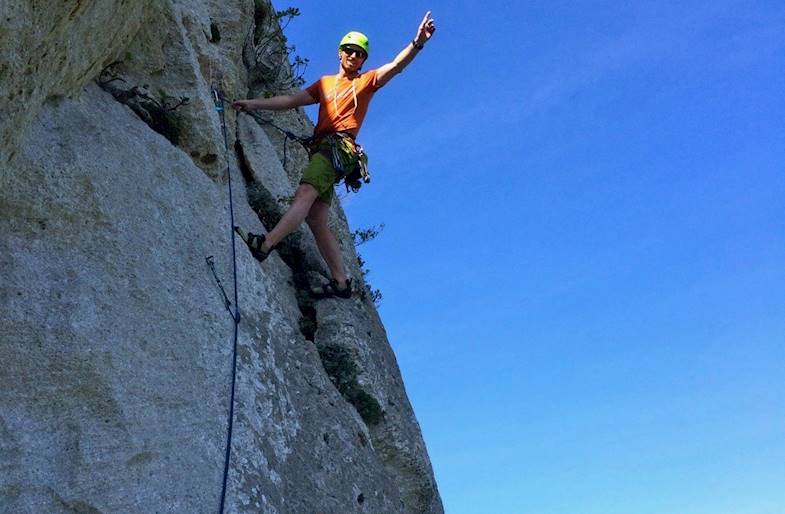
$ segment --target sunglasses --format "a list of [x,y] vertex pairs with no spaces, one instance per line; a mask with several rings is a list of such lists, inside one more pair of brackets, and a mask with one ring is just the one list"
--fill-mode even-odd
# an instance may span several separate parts
[[341,51],[345,53],[348,57],[354,55],[361,58],[365,58],[367,57],[364,51],[360,49],[352,48],[353,47],[343,46],[345,47],[341,47]]

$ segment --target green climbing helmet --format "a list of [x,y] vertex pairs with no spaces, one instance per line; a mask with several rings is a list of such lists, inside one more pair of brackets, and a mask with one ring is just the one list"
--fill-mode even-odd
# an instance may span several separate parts
[[346,45],[354,45],[363,49],[367,57],[369,53],[369,40],[367,36],[362,33],[355,31],[351,31],[345,35],[342,39],[339,44],[339,49]]

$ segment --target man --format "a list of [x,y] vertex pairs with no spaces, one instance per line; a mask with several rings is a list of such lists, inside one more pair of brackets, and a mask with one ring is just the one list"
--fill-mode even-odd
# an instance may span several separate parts
[[360,70],[368,57],[369,41],[363,33],[350,32],[340,42],[338,55],[340,66],[337,75],[324,76],[304,90],[294,94],[278,96],[267,99],[237,100],[232,105],[237,111],[266,110],[283,110],[319,103],[318,121],[314,131],[315,149],[305,170],[291,206],[274,228],[265,235],[248,233],[238,227],[234,227],[257,259],[263,261],[283,238],[295,230],[305,219],[314,236],[320,252],[327,264],[333,279],[313,294],[318,297],[330,297],[351,298],[352,284],[344,268],[338,243],[328,226],[328,216],[335,181],[359,164],[363,156],[359,155],[355,141],[373,95],[409,64],[437,30],[429,10],[420,24],[415,37],[391,62],[376,69],[361,74]]

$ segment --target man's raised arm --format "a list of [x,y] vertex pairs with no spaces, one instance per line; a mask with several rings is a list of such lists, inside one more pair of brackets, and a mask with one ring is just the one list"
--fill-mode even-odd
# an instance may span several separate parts
[[403,70],[414,58],[433,35],[436,29],[435,22],[431,15],[431,11],[427,11],[419,27],[415,38],[397,55],[393,61],[378,68],[377,71],[377,82],[380,87],[384,85]]

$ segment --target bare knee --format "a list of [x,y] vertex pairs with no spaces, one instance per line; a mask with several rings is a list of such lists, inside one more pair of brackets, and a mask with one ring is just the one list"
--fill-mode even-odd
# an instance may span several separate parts
[[293,205],[306,205],[310,207],[316,200],[318,197],[318,192],[315,187],[309,184],[300,184],[300,185],[295,192],[295,195],[293,201]]
[[318,192],[314,186],[308,183],[301,183],[298,187],[295,192],[295,199],[302,198],[316,199],[318,196]]

